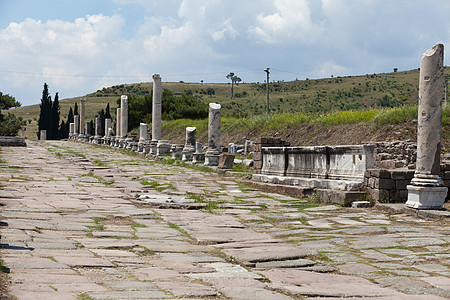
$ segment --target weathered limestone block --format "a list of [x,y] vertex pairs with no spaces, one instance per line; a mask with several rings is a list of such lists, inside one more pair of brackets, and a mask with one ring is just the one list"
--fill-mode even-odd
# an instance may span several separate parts
[[170,151],[171,145],[168,140],[159,140],[157,144],[157,151],[156,155],[158,156],[171,154],[170,153]]
[[231,169],[233,168],[235,155],[233,154],[228,153],[224,153],[220,155],[218,167],[220,169]]
[[441,44],[437,44],[423,54],[420,67],[419,84],[418,130],[417,133],[417,154],[416,169],[414,177],[408,187],[408,200],[405,206],[419,209],[441,209],[445,200],[447,193],[447,189],[439,175],[440,169],[440,162],[442,119],[443,77],[443,60],[444,46]]

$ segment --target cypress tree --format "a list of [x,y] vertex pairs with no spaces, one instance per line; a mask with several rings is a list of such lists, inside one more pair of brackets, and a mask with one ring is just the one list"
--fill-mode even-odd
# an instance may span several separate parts
[[40,134],[40,130],[47,130],[47,135],[49,134],[51,121],[51,110],[52,106],[51,101],[51,97],[49,94],[48,90],[48,86],[45,82],[43,90],[40,107],[40,111],[38,123],[38,130],[37,134],[39,139]]
[[79,115],[77,102],[75,102],[73,115]]
[[110,110],[110,106],[108,102],[105,110],[105,119],[107,118],[112,119],[111,117]]
[[51,117],[50,132],[49,139],[53,140],[57,140],[60,139],[59,132],[59,124],[60,118],[59,113],[60,115],[59,97],[58,93],[56,93],[52,104],[51,105],[51,113],[50,111]]

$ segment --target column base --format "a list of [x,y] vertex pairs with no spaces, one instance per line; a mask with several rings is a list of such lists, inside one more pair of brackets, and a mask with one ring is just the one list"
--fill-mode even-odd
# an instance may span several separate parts
[[408,199],[406,203],[407,207],[418,209],[442,209],[444,203],[446,198],[448,189],[442,186],[438,187],[423,186],[407,185],[408,195]]
[[206,153],[205,157],[205,161],[204,166],[218,166],[219,162],[219,159],[220,155],[218,154],[210,154]]

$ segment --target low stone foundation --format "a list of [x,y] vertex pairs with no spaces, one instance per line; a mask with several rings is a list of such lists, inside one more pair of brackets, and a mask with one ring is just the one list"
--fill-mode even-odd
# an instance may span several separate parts
[[2,136],[0,136],[0,146],[15,147],[27,147],[26,142],[24,137],[3,136]]

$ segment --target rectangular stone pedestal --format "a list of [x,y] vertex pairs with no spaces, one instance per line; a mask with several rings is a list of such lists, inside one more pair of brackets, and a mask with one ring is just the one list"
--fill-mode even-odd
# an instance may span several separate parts
[[219,162],[219,154],[210,154],[206,153],[205,157],[205,161],[204,165],[207,166],[218,166]]
[[448,191],[447,187],[431,187],[421,186],[407,185],[408,193],[408,199],[406,203],[407,207],[418,209],[442,209]]

